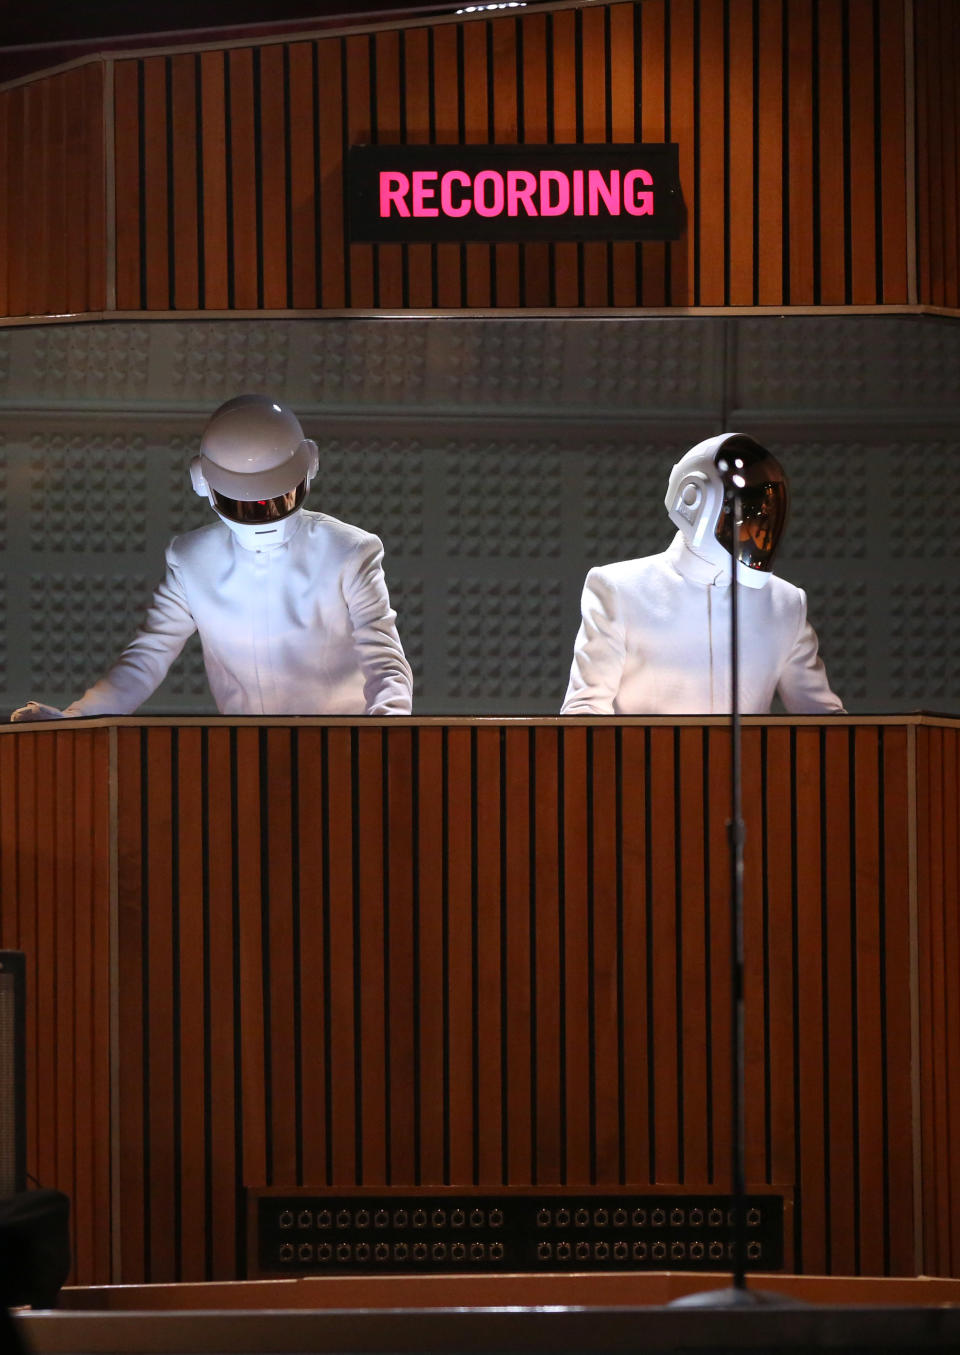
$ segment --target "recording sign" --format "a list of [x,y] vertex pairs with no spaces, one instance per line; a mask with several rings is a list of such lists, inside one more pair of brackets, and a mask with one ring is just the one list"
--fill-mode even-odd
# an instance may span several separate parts
[[676,144],[639,144],[534,146],[473,145],[353,146],[348,155],[349,236],[353,242],[403,242],[476,241],[499,242],[615,240],[674,240],[684,226]]

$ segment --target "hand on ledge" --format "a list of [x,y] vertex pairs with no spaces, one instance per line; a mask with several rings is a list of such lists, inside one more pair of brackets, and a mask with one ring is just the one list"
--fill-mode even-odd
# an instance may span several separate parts
[[11,722],[30,722],[65,718],[64,713],[57,708],[30,700],[26,705],[13,711],[10,717]]

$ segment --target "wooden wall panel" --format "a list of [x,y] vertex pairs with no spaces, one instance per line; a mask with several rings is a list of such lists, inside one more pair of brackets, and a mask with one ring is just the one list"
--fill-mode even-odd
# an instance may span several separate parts
[[43,1185],[61,1189],[71,1198],[72,1279],[80,1284],[108,1283],[111,1274],[110,1021],[111,968],[109,851],[109,733],[100,731],[31,733],[0,740],[0,947],[25,951],[27,964],[27,1171]]
[[[228,50],[120,60],[115,66],[117,305],[122,309],[243,309],[742,306],[907,304],[906,0],[637,0],[545,13],[472,17],[458,22]],[[615,244],[375,246],[346,243],[344,151],[354,142],[596,142],[640,139],[678,141],[688,229],[675,244]],[[935,0],[919,9],[917,44],[921,276],[924,299],[955,306],[958,246],[955,194],[936,195],[935,184],[957,184],[956,90],[950,79],[958,20],[948,0]],[[11,90],[5,112],[8,139],[20,144],[31,135],[24,94]]]
[[918,264],[919,301],[926,304],[955,308],[960,306],[960,101],[956,72],[960,58],[960,14],[951,0],[927,0],[915,7],[916,69],[916,109]]
[[[0,943],[29,955],[29,1170],[71,1194],[78,1281],[212,1279],[237,1275],[243,1253],[242,1188],[253,1185],[683,1184],[724,1188],[729,1180],[729,876],[726,841],[730,738],[724,727],[563,723],[175,726],[10,731],[0,742]],[[748,1177],[796,1188],[795,1267],[805,1273],[957,1274],[960,1219],[955,1125],[960,1097],[960,734],[950,723],[749,724],[744,739]],[[116,861],[116,911],[111,918],[110,853]]]
[[102,309],[106,304],[106,262],[107,252],[104,179],[104,64],[97,61],[0,91],[0,315],[11,316],[77,313]]
[[[723,1188],[729,1180],[729,880],[725,828],[730,742],[725,728],[587,726],[315,727],[120,731],[120,784],[146,801],[121,822],[121,949],[141,988],[127,993],[121,1106],[133,1138],[125,1152],[143,1226],[123,1248],[123,1279],[205,1278],[228,1265],[209,1211],[235,1185],[691,1184]],[[890,1059],[910,1046],[908,849],[901,818],[909,767],[903,727],[752,727],[745,731],[748,1175],[755,1181],[799,1186],[795,1244],[798,1268],[848,1274],[912,1270],[912,1108],[908,1075]],[[186,1238],[187,1201],[203,1196],[207,1212]],[[136,913],[122,902],[137,887],[146,900]]]

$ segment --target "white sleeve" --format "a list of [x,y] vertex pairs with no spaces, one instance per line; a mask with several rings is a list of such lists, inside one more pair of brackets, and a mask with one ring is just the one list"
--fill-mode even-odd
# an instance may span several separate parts
[[166,575],[155,592],[139,631],[108,672],[64,711],[64,716],[84,716],[130,714],[149,698],[161,683],[196,626],[188,605],[179,571],[169,547],[166,554]]
[[619,616],[616,589],[600,569],[592,569],[587,575],[581,599],[581,624],[576,638],[568,687],[560,714],[592,713],[597,714],[614,714],[614,701],[619,691],[626,655],[624,626]]
[[345,582],[344,590],[349,611],[357,657],[364,679],[365,713],[369,715],[407,715],[412,709],[412,672],[403,650],[396,627],[396,614],[391,606],[382,566],[383,546],[377,537],[366,537],[358,545],[351,561],[353,573]]
[[787,711],[792,714],[845,713],[841,700],[831,689],[823,662],[820,657],[818,639],[807,617],[805,592],[799,589],[801,609],[797,634],[792,648],[778,678],[778,692]]

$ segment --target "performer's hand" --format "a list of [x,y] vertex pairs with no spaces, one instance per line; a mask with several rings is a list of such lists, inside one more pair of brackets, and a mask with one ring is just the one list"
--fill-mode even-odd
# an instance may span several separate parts
[[29,701],[26,705],[13,711],[10,717],[11,722],[29,722],[65,718],[64,714],[60,709],[34,701]]

